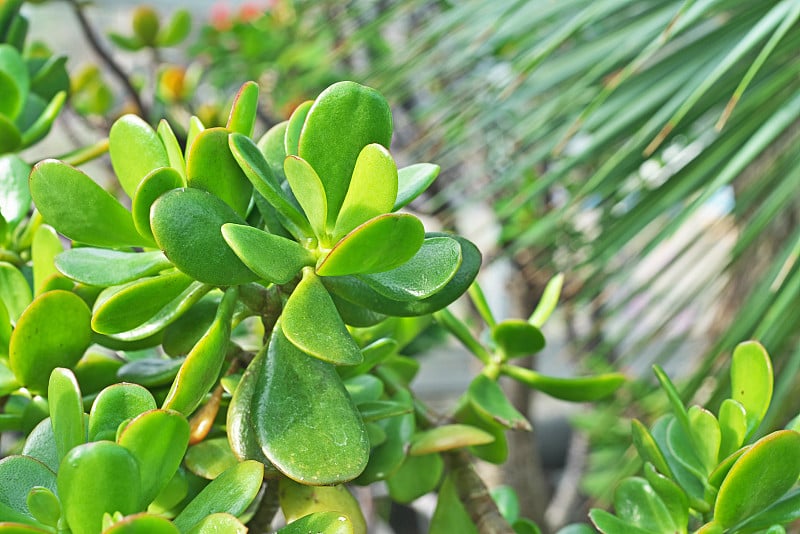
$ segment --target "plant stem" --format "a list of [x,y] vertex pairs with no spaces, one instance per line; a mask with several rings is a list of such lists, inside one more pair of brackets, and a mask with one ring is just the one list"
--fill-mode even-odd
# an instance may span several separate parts
[[114,59],[102,46],[95,32],[84,13],[83,8],[79,0],[68,0],[71,6],[87,40],[94,51],[102,61],[111,71],[122,85],[125,91],[131,99],[139,115],[149,120],[149,112],[144,105],[137,90],[133,86],[128,76]]
[[109,143],[108,137],[89,146],[83,147],[55,158],[58,159],[72,166],[78,166],[82,164],[93,160],[108,152]]

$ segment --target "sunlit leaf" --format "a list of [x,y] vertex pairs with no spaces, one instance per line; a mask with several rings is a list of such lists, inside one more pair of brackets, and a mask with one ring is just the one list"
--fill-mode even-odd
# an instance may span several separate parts
[[147,122],[135,115],[128,114],[115,121],[109,133],[109,153],[112,165],[119,181],[126,193],[132,198],[137,188],[144,177],[156,168],[167,167],[170,163],[167,151],[158,135]]

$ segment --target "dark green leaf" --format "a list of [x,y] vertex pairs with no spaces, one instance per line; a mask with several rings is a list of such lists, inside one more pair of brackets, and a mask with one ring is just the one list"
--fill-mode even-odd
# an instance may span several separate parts
[[541,351],[545,345],[545,341],[544,337],[539,329],[526,321],[515,319],[508,319],[497,324],[492,330],[492,338],[505,358],[513,358],[527,356]]
[[576,402],[585,402],[597,400],[612,394],[626,381],[626,377],[618,373],[610,373],[587,377],[567,378],[547,376],[531,370],[512,365],[503,365],[500,372],[533,388],[559,399]]
[[444,463],[439,453],[419,456],[408,456],[399,469],[394,472],[386,481],[392,499],[401,503],[408,503],[434,490],[438,485],[444,471]]
[[488,419],[496,422],[509,429],[520,429],[529,431],[532,429],[530,423],[510,402],[498,384],[484,374],[480,374],[470,383],[467,393],[470,403],[477,414]]
[[117,373],[120,380],[137,384],[147,387],[156,387],[170,384],[173,380],[184,360],[180,358],[178,359],[156,358],[146,358],[144,359],[131,361],[121,366]]
[[222,225],[222,234],[226,242],[237,256],[255,273],[267,281],[280,284],[288,282],[298,275],[301,269],[305,266],[315,265],[316,259],[312,252],[294,241],[258,229],[250,226],[233,224]]
[[456,532],[467,534],[478,534],[478,530],[472,521],[468,512],[460,499],[452,476],[447,476],[439,491],[436,509],[431,520],[429,534],[450,534]]

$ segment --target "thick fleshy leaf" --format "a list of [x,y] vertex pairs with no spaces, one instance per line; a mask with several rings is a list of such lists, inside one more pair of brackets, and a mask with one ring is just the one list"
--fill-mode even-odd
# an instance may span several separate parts
[[307,534],[311,532],[323,532],[326,534],[356,534],[349,519],[345,516],[336,512],[318,512],[306,516],[295,521],[279,529],[276,534]]
[[419,456],[408,456],[400,468],[386,480],[391,498],[399,503],[408,503],[436,489],[444,471],[444,462],[439,454],[432,454]]
[[174,270],[158,276],[142,278],[123,285],[110,287],[100,293],[94,305],[92,327],[98,333],[113,335],[122,339],[140,339],[148,336],[161,329],[187,309],[209,291],[210,287],[193,281],[183,273]]
[[412,258],[398,267],[387,271],[377,273],[360,275],[361,279],[376,292],[390,299],[400,301],[416,301],[430,297],[442,289],[455,276],[462,262],[461,246],[456,240],[446,237],[431,237],[424,240],[421,247]]
[[698,458],[705,468],[707,472],[711,472],[717,465],[721,439],[720,425],[712,413],[698,406],[693,406],[688,410],[692,439],[694,444],[694,448]]
[[137,188],[132,199],[131,212],[134,224],[141,235],[154,239],[153,233],[150,224],[150,209],[157,198],[168,191],[186,186],[186,180],[178,171],[171,167],[161,167],[155,169],[144,177]]
[[[705,500],[705,489],[698,476],[685,467],[685,461],[679,461],[673,452],[674,440],[670,446],[669,430],[676,426],[680,428],[679,423],[676,423],[676,417],[672,414],[666,414],[656,420],[650,429],[650,433],[660,449],[663,453],[671,471],[671,476],[686,492],[692,507],[699,511],[706,512],[710,510],[709,504]],[[690,449],[688,454],[693,454]]]
[[752,436],[766,413],[772,397],[773,383],[773,376],[771,360],[763,346],[756,342],[752,341],[739,344],[733,352],[731,367],[731,378],[732,398],[741,403],[745,409],[747,417],[747,435]]
[[332,240],[336,242],[357,227],[371,219],[380,215],[391,212],[397,197],[398,187],[398,174],[396,165],[388,150],[379,144],[371,144],[364,147],[358,156],[348,189],[332,232]]
[[228,142],[229,131],[224,128],[208,128],[196,136],[187,156],[187,182],[190,187],[198,188],[211,193],[226,203],[241,217],[245,216],[249,205],[253,187],[231,152]]
[[[233,133],[229,139],[229,147],[241,168],[254,187],[283,218],[287,227],[295,237],[310,237],[314,235],[313,231],[306,218],[300,211],[289,199],[277,180],[270,164],[266,161],[264,156],[252,140],[241,134]],[[283,160],[280,164],[282,174]]]
[[140,385],[121,383],[110,386],[100,392],[93,404],[89,415],[88,434],[89,441],[110,440],[115,440],[120,424],[145,412],[156,409],[156,403],[151,393]]
[[222,225],[222,235],[227,243],[240,260],[254,272],[267,281],[280,284],[288,282],[298,275],[302,267],[314,265],[316,260],[312,252],[296,242],[247,225],[229,224]]
[[556,398],[576,402],[588,402],[597,400],[612,394],[626,381],[626,377],[618,373],[609,373],[586,377],[566,378],[543,375],[535,371],[512,365],[503,365],[501,369],[502,373],[523,383],[532,388],[536,389]]
[[109,528],[103,531],[103,534],[180,534],[180,531],[166,518],[155,515],[144,513],[130,515],[115,523]]
[[194,115],[190,117],[189,126],[187,134],[187,138],[184,155],[186,157],[188,157],[188,153],[191,148],[195,139],[201,132],[205,130],[205,127],[202,122],[198,117]]
[[434,182],[440,171],[440,166],[428,163],[418,163],[398,170],[398,190],[396,199],[391,211],[396,211],[410,203],[429,187]]
[[372,376],[366,374],[377,365],[383,362],[388,358],[396,354],[400,345],[395,339],[387,338],[380,338],[361,349],[364,360],[362,364],[350,367],[343,367],[338,370],[343,379],[349,380],[350,379],[356,380],[363,376]]
[[192,26],[192,21],[190,12],[185,9],[177,9],[169,20],[160,30],[157,35],[156,44],[161,47],[171,47],[180,44],[190,34]]
[[213,322],[206,333],[195,345],[182,365],[164,402],[164,409],[172,409],[187,415],[191,414],[199,405],[205,396],[213,387],[216,383],[226,356],[231,333],[231,323],[237,300],[238,294],[235,288],[229,288],[220,304]]
[[187,355],[212,324],[222,296],[221,292],[212,292],[207,294],[173,322],[164,329],[162,347],[167,354],[174,357]]
[[668,464],[663,452],[653,437],[647,429],[639,420],[632,419],[632,439],[639,455],[643,460],[652,464],[660,472],[668,476],[673,477],[672,472]]
[[249,459],[261,461],[269,469],[274,469],[264,455],[258,442],[255,434],[253,413],[254,409],[253,397],[256,391],[258,380],[263,371],[267,355],[267,347],[263,347],[247,367],[232,396],[227,413],[227,434],[230,447],[235,456],[241,461]]
[[744,406],[738,401],[731,399],[725,399],[720,406],[719,417],[719,422],[721,434],[721,442],[718,460],[724,459],[741,447],[747,433],[747,415]]
[[217,513],[227,513],[237,517],[243,513],[252,502],[260,490],[263,478],[263,466],[260,462],[250,460],[239,463],[222,473],[207,486],[186,506],[174,520],[174,524],[184,533],[202,521],[204,517]]
[[672,480],[661,474],[656,471],[652,464],[646,464],[644,469],[646,478],[649,484],[661,500],[671,518],[677,532],[687,532],[688,528],[689,512],[689,503],[688,498],[683,489]]
[[195,279],[208,284],[223,286],[243,284],[257,280],[258,276],[245,266],[228,246],[221,234],[221,226],[227,223],[246,224],[228,205],[214,196],[198,189],[188,188],[169,191],[158,198],[151,207],[151,227],[159,246],[178,269]]
[[545,345],[545,340],[540,330],[526,321],[514,319],[508,319],[497,324],[492,330],[492,338],[502,352],[505,358],[512,358],[530,355],[541,351]]
[[393,128],[391,111],[384,97],[375,90],[350,81],[333,84],[320,94],[309,111],[299,138],[298,155],[307,161],[319,174],[325,189],[328,202],[328,226],[333,227],[347,191],[359,153],[367,144],[376,143],[389,147]]
[[304,212],[318,240],[326,246],[330,246],[326,230],[327,212],[328,210],[324,187],[315,170],[304,160],[296,156],[288,156],[284,163],[284,173],[294,195]]
[[[357,484],[366,485],[379,480],[383,480],[398,470],[406,457],[406,452],[412,436],[415,430],[415,420],[412,412],[403,415],[372,423],[380,426],[385,435],[385,441],[372,449],[367,466],[360,476],[356,480]],[[391,399],[413,408],[413,401],[410,394],[407,390],[399,390]]]
[[54,263],[56,256],[64,250],[59,237],[53,228],[48,225],[44,224],[37,228],[34,234],[31,249],[31,256],[33,263],[33,271],[34,291],[36,295],[40,294],[46,290],[54,275],[59,275]]
[[167,485],[176,472],[182,461],[188,445],[190,429],[188,421],[178,413],[164,410],[153,410],[142,413],[131,420],[118,436],[117,442],[128,450],[137,459],[141,483],[141,509],[145,509]]
[[0,462],[0,478],[3,482],[0,486],[0,516],[5,521],[11,521],[29,524],[37,524],[30,512],[27,503],[27,496],[31,489],[38,486],[56,490],[56,476],[49,468],[39,461],[27,456],[14,456],[4,457]]
[[478,534],[478,530],[472,521],[467,510],[459,497],[457,488],[452,475],[446,477],[439,491],[436,508],[430,523],[429,534],[448,534],[456,532],[464,534]]
[[328,254],[318,262],[317,271],[321,276],[333,276],[376,273],[393,269],[410,260],[421,248],[424,238],[424,229],[420,220],[413,215],[405,214],[386,214],[374,218],[358,227],[341,239]]
[[20,317],[11,336],[9,351],[9,363],[18,381],[33,391],[45,392],[51,371],[57,367],[73,368],[91,343],[90,312],[83,300],[73,293],[59,290],[45,293],[36,298]]
[[470,383],[467,393],[469,400],[477,414],[497,422],[507,428],[513,429],[532,430],[529,422],[510,402],[498,384],[484,374],[480,374]]
[[757,442],[737,460],[722,483],[714,507],[714,518],[722,527],[728,528],[771,505],[786,493],[795,483],[800,475],[800,433],[788,430],[782,430],[771,433]]
[[529,323],[538,328],[541,328],[554,311],[559,299],[564,281],[564,277],[563,273],[559,273],[551,279],[547,283],[540,299],[528,320]]
[[718,490],[726,477],[737,460],[752,446],[746,445],[722,460],[708,476],[708,485]]
[[[115,354],[105,351],[101,352],[99,351],[89,350],[78,363],[73,370],[84,397],[95,394],[106,387],[119,382],[117,372],[122,366],[124,362]],[[93,341],[97,342],[96,337]]]
[[382,380],[371,374],[361,374],[345,380],[344,383],[346,389],[351,398],[356,405],[380,399],[384,392],[384,384]]
[[153,275],[172,266],[168,259],[159,251],[137,253],[87,247],[69,249],[55,258],[55,265],[60,272],[72,279],[85,284],[103,287],[123,284],[146,276]]
[[237,464],[239,461],[232,451],[226,437],[207,439],[190,447],[186,452],[185,459],[186,467],[193,473],[203,478],[213,480],[223,472],[229,468]]
[[[157,129],[157,133],[163,144],[167,154],[170,167],[177,171],[185,181],[186,165],[184,155],[180,145],[169,123],[163,118],[159,123]],[[137,192],[141,187],[140,183]]]
[[103,515],[118,512],[125,515],[138,511],[140,502],[140,484],[137,460],[127,449],[115,443],[107,441],[97,441],[80,445],[69,452],[60,465],[57,483],[64,515],[71,531],[76,534],[95,534],[101,530]]
[[121,204],[83,172],[56,160],[46,160],[35,165],[31,173],[29,185],[33,200],[45,221],[53,226],[57,231],[73,240],[101,247],[152,246],[152,242],[139,234],[135,227],[130,213]]
[[298,147],[300,135],[307,116],[310,109],[314,102],[312,101],[305,101],[297,106],[292,113],[287,123],[284,136],[284,151],[287,156],[298,154]]
[[[28,146],[44,138],[49,132],[54,122],[63,106],[66,101],[67,94],[66,90],[59,92],[53,96],[44,109],[38,115],[35,120],[22,131],[21,142],[23,146]],[[28,95],[28,102],[33,102],[34,95]]]
[[[266,455],[275,466],[288,477],[303,483],[316,485],[341,483],[353,479],[363,471],[368,459],[369,444],[363,422],[332,365],[304,354],[284,336],[282,325],[277,325],[270,340],[267,359],[261,371],[253,400],[253,419],[257,439]],[[315,436],[314,440],[307,440],[308,436]]]
[[[54,432],[49,417],[39,422],[31,431],[28,436],[22,449],[22,454],[33,459],[37,460],[49,468],[53,473],[57,472],[60,459],[56,447]],[[88,421],[88,416],[83,417]]]
[[253,133],[257,115],[259,88],[256,82],[250,81],[243,84],[239,90],[235,98],[231,108],[226,127],[231,132],[236,132],[251,137]]
[[32,291],[27,281],[22,273],[14,266],[5,262],[0,262],[0,300],[6,307],[10,320],[15,324],[23,312],[32,301]]
[[51,489],[40,486],[36,486],[30,490],[26,499],[29,510],[32,516],[38,521],[50,527],[57,527],[58,521],[61,515],[61,507],[58,498]]
[[280,505],[288,524],[308,515],[319,512],[336,512],[349,518],[355,534],[366,534],[367,530],[366,523],[359,504],[344,485],[328,486],[309,486],[298,483],[286,478],[281,478],[278,487]]
[[638,477],[629,477],[622,481],[615,491],[615,498],[614,502],[616,515],[621,519],[629,523],[642,528],[659,532],[674,532],[677,528],[668,510],[655,491],[646,480]]
[[144,177],[156,168],[168,167],[170,163],[167,151],[159,136],[148,123],[136,115],[128,114],[115,121],[109,133],[109,153],[112,165],[120,183],[127,194],[132,198],[137,188]]
[[705,480],[710,473],[700,459],[691,435],[685,431],[676,418],[669,423],[666,436],[667,440],[667,449],[671,456],[687,471],[693,475],[699,480]]
[[405,404],[388,400],[375,400],[362,403],[357,406],[362,418],[366,422],[372,422],[383,419],[390,418],[413,412],[413,408],[409,407]]
[[659,531],[639,527],[621,519],[602,509],[592,509],[588,515],[597,529],[604,534],[658,534]]
[[288,125],[288,121],[282,121],[271,128],[257,141],[257,146],[268,164],[273,176],[279,183],[285,180],[283,168],[287,154],[285,148],[285,137]]
[[28,183],[28,176],[31,170],[30,166],[13,153],[0,156],[0,213],[12,228],[25,218],[30,208],[31,198]]
[[48,403],[50,410],[50,417],[59,460],[63,458],[72,448],[85,442],[84,414],[80,388],[74,375],[70,370],[62,368],[55,368],[51,374],[48,386]]
[[448,424],[418,433],[413,438],[409,451],[410,455],[416,456],[452,450],[464,447],[487,444],[493,442],[495,437],[477,427],[461,424]]
[[12,84],[16,91],[11,91],[11,87],[3,87],[9,89],[7,102],[4,95],[4,101],[0,106],[0,113],[7,116],[12,119],[16,118],[22,109],[23,104],[30,87],[30,80],[26,65],[20,53],[11,44],[0,44],[0,72],[6,75],[12,80]]
[[[4,115],[0,113],[0,153],[4,153],[16,151],[22,143],[21,133],[15,124]],[[0,72],[0,90],[4,89],[3,85],[4,78],[7,79],[7,77],[4,73]]]
[[754,515],[739,525],[742,532],[754,532],[768,529],[775,525],[787,525],[795,521],[800,518],[800,488],[795,488],[764,510]]
[[313,270],[307,268],[301,281],[292,293],[284,308],[281,327],[286,338],[303,352],[321,360],[340,365],[353,365],[361,363],[363,359],[360,349],[350,334],[338,313],[329,294]]
[[227,513],[215,513],[201,519],[187,534],[215,534],[219,533],[232,534],[245,534],[249,531],[246,525],[245,525],[234,516]]
[[121,366],[116,374],[120,380],[137,384],[147,387],[157,387],[169,384],[172,382],[184,360],[181,358],[176,359],[160,358],[146,358],[144,359],[131,361]]

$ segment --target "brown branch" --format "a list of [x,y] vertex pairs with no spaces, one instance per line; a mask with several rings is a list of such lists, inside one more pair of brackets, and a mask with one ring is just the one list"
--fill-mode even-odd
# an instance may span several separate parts
[[502,516],[483,481],[473,467],[469,454],[463,451],[458,451],[445,454],[445,459],[453,480],[458,496],[480,534],[514,534],[514,530]]

